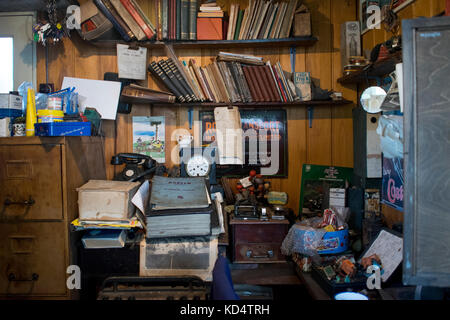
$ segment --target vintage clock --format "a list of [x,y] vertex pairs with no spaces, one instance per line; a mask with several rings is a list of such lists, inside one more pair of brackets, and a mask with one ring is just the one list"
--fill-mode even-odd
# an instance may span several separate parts
[[211,185],[216,184],[216,162],[215,158],[216,148],[212,147],[198,148],[194,148],[189,147],[185,148],[182,148],[180,152],[181,168],[181,176],[186,177],[203,177],[208,178]]

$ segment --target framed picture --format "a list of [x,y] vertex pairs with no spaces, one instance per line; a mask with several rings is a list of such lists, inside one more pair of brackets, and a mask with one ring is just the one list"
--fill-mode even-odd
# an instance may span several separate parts
[[150,156],[159,163],[165,163],[165,117],[157,117],[135,116],[133,119],[133,153],[136,153]]
[[415,1],[416,0],[359,0],[359,15],[361,30],[361,35],[370,30],[367,26],[367,22],[369,17],[367,13],[367,8],[373,5],[377,5],[380,9],[386,6],[390,6],[392,1],[393,8],[396,13],[401,10]]

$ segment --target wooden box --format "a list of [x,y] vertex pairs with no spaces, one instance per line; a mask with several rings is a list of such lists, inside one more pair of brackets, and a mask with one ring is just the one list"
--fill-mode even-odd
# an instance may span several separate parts
[[135,212],[135,208],[131,201],[132,198],[140,185],[139,182],[118,181],[98,180],[90,180],[89,182],[77,189],[79,195],[78,199],[79,209],[79,220],[126,220],[131,218]]
[[311,26],[311,15],[308,11],[307,13],[299,13],[295,14],[294,23],[294,37],[299,37],[310,36],[312,35]]
[[253,221],[232,219],[229,224],[232,226],[233,240],[233,261],[236,263],[274,263],[285,262],[285,259],[281,252],[281,245],[288,231],[289,222],[285,220]]
[[224,18],[209,18],[203,17],[205,18],[197,18],[197,40],[224,40]]

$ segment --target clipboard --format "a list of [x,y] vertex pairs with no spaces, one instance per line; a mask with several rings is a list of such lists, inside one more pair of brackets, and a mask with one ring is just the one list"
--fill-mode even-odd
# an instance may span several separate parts
[[403,238],[401,234],[392,230],[387,228],[383,228],[376,237],[371,243],[364,251],[360,257],[357,263],[361,263],[362,258],[367,257],[373,254],[376,254],[380,257],[384,272],[381,276],[382,282],[386,282],[389,278],[395,271],[401,263],[403,259]]

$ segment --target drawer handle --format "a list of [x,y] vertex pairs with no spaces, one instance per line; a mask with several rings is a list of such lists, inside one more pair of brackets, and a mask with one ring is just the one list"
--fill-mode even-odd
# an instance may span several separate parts
[[10,273],[8,276],[8,280],[11,282],[15,281],[19,282],[32,281],[37,281],[39,279],[39,275],[35,273],[32,274],[31,279],[16,279],[16,277],[14,273]]
[[5,199],[4,204],[5,206],[14,205],[20,205],[31,206],[35,204],[35,200],[30,196],[29,200],[21,201],[23,202],[19,201],[15,202],[10,200],[11,199]]
[[272,250],[268,250],[267,253],[267,255],[259,256],[252,256],[252,251],[250,250],[249,249],[246,253],[247,258],[261,259],[268,258],[272,258],[274,255]]

